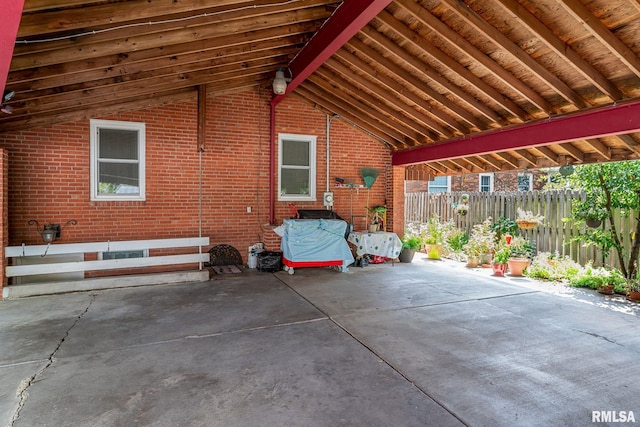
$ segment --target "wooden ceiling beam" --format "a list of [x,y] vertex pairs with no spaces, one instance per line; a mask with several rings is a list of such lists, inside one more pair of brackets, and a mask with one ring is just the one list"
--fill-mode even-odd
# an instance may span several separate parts
[[293,75],[284,95],[276,95],[271,104],[276,105],[289,93],[299,85],[354,36],[391,2],[391,0],[361,0],[357,1],[342,2],[321,28],[301,50],[297,56],[289,63],[289,68]]
[[503,166],[503,164],[504,163],[490,155],[486,154],[483,155],[477,156],[478,157],[491,166],[497,170],[502,170]]
[[[395,56],[401,62],[407,65],[408,72],[416,75],[423,76],[421,80],[432,81],[445,88],[449,93],[463,104],[476,111],[490,121],[496,123],[504,123],[505,119],[489,107],[448,80],[429,65],[402,48],[396,43],[370,26],[368,26],[362,29],[361,34],[380,46],[382,50],[384,50]],[[427,86],[426,82],[422,81],[421,86]],[[450,105],[449,101],[444,105]]]
[[317,104],[328,106],[328,108],[336,113],[341,117],[345,117],[375,135],[385,135],[384,139],[393,143],[396,148],[408,147],[405,142],[406,135],[387,125],[385,121],[371,120],[366,118],[366,114],[358,108],[335,96],[332,91],[328,92],[315,84],[311,79],[308,79],[300,88],[304,96],[315,99]]
[[523,160],[523,161],[527,163],[533,167],[537,167],[537,158],[527,150],[522,149],[520,150],[514,150]]
[[[451,103],[445,96],[434,90],[412,74],[381,54],[358,38],[353,38],[347,45],[359,54],[369,58],[379,69],[386,70],[393,78],[383,75],[385,84],[392,85],[398,89],[406,87],[410,90],[399,90],[400,95],[405,97],[462,133],[469,133],[469,129],[464,123],[460,123],[455,120],[454,116],[465,122],[471,127],[480,130],[489,129],[488,125],[465,109],[457,108],[450,109],[446,107]],[[424,95],[435,102],[435,107],[423,99]],[[395,82],[399,80],[402,84]]]
[[497,152],[492,154],[495,154],[493,155],[504,160],[504,163],[506,163],[510,165],[514,168],[516,169],[520,168],[519,162],[517,158],[513,156],[506,152]]
[[558,166],[562,163],[561,162],[559,156],[548,147],[546,146],[536,146],[538,147],[533,147],[533,149],[539,152],[543,157],[547,159],[555,165]]
[[[367,103],[361,96],[357,97],[351,92],[352,96],[344,98],[345,102],[363,114],[375,120],[385,124],[389,127],[394,129],[405,137],[412,141],[426,142],[423,135],[403,123],[403,121],[397,119],[391,120],[389,116],[393,117],[394,113],[386,111],[378,106]],[[327,80],[319,77],[317,73],[308,78],[308,81],[321,88],[328,93],[331,93],[341,89],[335,78]],[[344,91],[347,87],[342,85],[341,87]]]
[[406,104],[395,102],[387,103],[380,100],[381,98],[388,99],[382,95],[374,96],[367,91],[376,90],[372,83],[368,84],[362,80],[358,82],[348,77],[341,69],[345,68],[338,60],[330,59],[325,64],[325,66],[318,70],[315,74],[323,78],[326,83],[336,85],[342,93],[347,95],[351,98],[360,102],[368,108],[381,112],[388,117],[387,122],[390,120],[395,123],[403,125],[406,130],[410,129],[417,134],[422,135],[421,142],[432,141],[438,139],[438,135],[432,130],[422,125],[414,119],[410,119],[411,111],[415,111],[412,107]]
[[[351,126],[379,141],[389,148],[395,149],[404,147],[403,141],[396,139],[393,135],[382,130],[378,124],[373,125],[359,116],[337,104],[333,104],[330,99],[328,101],[326,95],[316,87],[305,83],[305,85],[300,86],[291,95],[305,100],[317,108],[321,107],[325,110],[328,105],[332,114],[337,114],[340,119]],[[319,104],[321,100],[324,104]],[[392,129],[391,132],[396,133]]]
[[567,142],[569,143],[563,143],[558,145],[564,150],[579,163],[583,163],[584,161],[584,153],[572,144],[573,143]]
[[640,147],[638,146],[638,142],[630,135],[617,135],[617,137],[625,146],[627,148],[631,151],[636,154],[640,154]]
[[513,19],[517,19],[519,24],[526,27],[543,43],[565,61],[565,64],[571,67],[579,73],[592,84],[613,101],[624,99],[624,94],[598,70],[585,60],[570,46],[561,40],[545,25],[534,15],[527,9],[521,5],[515,0],[497,0],[496,4],[500,5],[506,13],[511,14]]
[[636,76],[640,77],[640,59],[637,54],[628,47],[619,39],[598,19],[578,0],[563,0],[556,3],[569,13],[582,25],[589,30],[592,35],[605,46],[605,48],[613,54],[628,67]]
[[[509,54],[517,62],[529,70],[540,79],[541,83],[547,85],[571,104],[584,108],[591,106],[585,99],[554,74],[549,71],[536,61],[526,52],[478,15],[475,11],[465,4],[464,7],[459,2],[452,0],[442,0],[448,7],[464,20],[466,24],[471,26],[485,35],[493,43]],[[543,110],[549,114],[556,110],[556,108]]]
[[394,165],[402,165],[442,159],[468,156],[517,149],[530,148],[584,139],[631,133],[640,131],[640,98],[631,101],[587,110],[513,126],[495,131],[488,131],[407,151],[394,153],[392,161]]
[[[374,93],[382,100],[398,109],[406,116],[419,123],[419,127],[424,134],[430,136],[432,140],[452,137],[455,133],[450,128],[446,128],[429,116],[422,113],[413,106],[405,102],[402,96],[393,90],[389,89],[387,85],[381,84],[379,80],[375,81],[368,80],[380,77],[368,64],[343,49],[334,55],[335,59],[331,58],[325,62],[325,66],[332,68],[338,72],[338,78],[347,79],[355,86],[359,86],[368,90]],[[367,78],[360,78],[361,76],[352,73],[355,69],[366,74]],[[344,64],[340,61],[348,62],[348,64]]]
[[[479,93],[490,99],[495,105],[502,108],[520,120],[524,120],[528,115],[524,110],[512,101],[504,96],[497,90],[485,82],[462,65],[437,48],[431,43],[426,40],[419,34],[413,31],[388,12],[383,11],[376,18],[377,21],[381,22],[401,37],[407,42],[413,45],[442,66],[447,68],[451,72],[462,78]],[[448,85],[454,85],[450,81]]]
[[82,61],[60,64],[45,68],[38,68],[10,73],[9,78],[13,88],[18,92],[50,88],[107,78],[116,78],[154,69],[169,67],[203,61],[210,61],[214,64],[229,56],[251,53],[260,55],[271,54],[279,54],[278,49],[292,49],[304,41],[302,33],[312,30],[309,25],[292,24],[288,29],[293,35],[283,37],[282,29],[276,28],[251,33],[251,38],[241,37],[236,35],[166,47],[165,49],[154,49],[132,52],[124,58],[120,55],[110,55],[89,63]]
[[120,55],[124,52],[132,52],[156,48],[161,49],[171,45],[182,45],[185,40],[200,41],[232,34],[241,34],[245,32],[288,25],[292,22],[322,20],[327,18],[328,12],[323,6],[302,11],[278,13],[267,17],[236,21],[222,25],[210,25],[200,28],[196,34],[189,28],[163,32],[160,37],[157,33],[148,33],[133,37],[124,32],[121,39],[103,41],[80,47],[72,42],[65,43],[63,47],[55,48],[56,42],[39,44],[37,49],[27,44],[28,49],[20,46],[16,47],[11,66],[12,71],[48,66],[61,63],[82,60],[88,61],[107,55]]
[[[475,172],[478,173],[482,172],[486,170],[486,162],[482,161],[482,159],[474,157],[464,157],[463,160],[472,165],[472,169],[470,169],[471,172]],[[477,168],[477,170],[474,170],[473,167]]]
[[[178,3],[173,0],[157,0],[153,2],[153,7],[149,7],[149,0],[130,0],[118,6],[118,13],[114,13],[114,5],[110,3],[96,4],[83,4],[79,7],[62,9],[57,5],[50,5],[48,9],[37,14],[28,12],[22,19],[18,34],[18,38],[27,38],[49,33],[70,32],[76,30],[84,31],[88,28],[103,28],[104,23],[108,21],[111,28],[138,21],[147,23],[155,21],[166,21],[168,16],[179,18],[185,14],[192,16],[207,12],[212,17],[222,6],[229,10],[229,6],[247,3],[247,0],[216,0],[214,9],[211,4],[197,0],[183,0]],[[183,26],[185,21],[181,21]]]
[[[460,35],[431,13],[412,0],[396,0],[396,3],[404,8],[411,13],[424,25],[430,28],[444,40],[451,47],[466,56],[469,56],[488,70],[497,78],[512,89],[517,92],[524,98],[547,115],[555,108],[545,99],[513,75],[470,42]],[[455,7],[445,1],[444,3],[456,12],[460,13]],[[465,8],[470,8],[466,4]]]
[[594,149],[597,154],[605,160],[611,160],[611,149],[598,139],[586,139],[585,142]]

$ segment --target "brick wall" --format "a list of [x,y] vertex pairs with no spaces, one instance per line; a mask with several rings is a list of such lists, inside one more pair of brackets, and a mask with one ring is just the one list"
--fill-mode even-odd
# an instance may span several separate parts
[[[521,171],[503,171],[494,173],[494,191],[518,191],[518,175]],[[464,191],[469,192],[475,192],[479,191],[479,175],[475,174],[469,174],[467,175],[457,175],[451,177],[451,191],[456,192]],[[424,192],[428,191],[428,181],[406,181],[406,190],[408,193],[415,192]],[[546,173],[539,170],[532,170],[526,173],[533,174],[533,190],[540,190],[545,186],[545,181],[541,181],[540,178],[546,176]]]
[[[42,244],[35,227],[26,225],[29,219],[63,224],[74,218],[78,225],[64,227],[59,243],[197,236],[199,228],[200,182],[202,177],[202,235],[211,237],[211,246],[222,243],[230,244],[238,249],[246,263],[248,245],[265,240],[269,227],[269,92],[257,89],[226,96],[209,96],[207,100],[207,134],[205,150],[202,154],[202,175],[199,168],[200,160],[197,148],[197,108],[196,101],[145,110],[95,118],[102,119],[144,122],[146,126],[146,201],[98,202],[90,201],[89,122],[63,123],[43,128],[0,134],[0,147],[8,153],[8,178],[9,186],[8,233],[10,245]],[[391,156],[385,146],[335,118],[331,124],[330,187],[335,196],[335,211],[348,221],[351,215],[365,215],[368,195],[370,206],[385,204],[388,196],[385,191]],[[298,204],[298,209],[322,209],[322,194],[326,189],[326,116],[290,96],[277,107],[276,132],[307,134],[318,136],[317,175],[318,201]],[[361,167],[375,167],[382,171],[371,191],[333,188],[335,175],[362,183],[359,172]],[[288,204],[275,202],[276,224],[291,216]]]

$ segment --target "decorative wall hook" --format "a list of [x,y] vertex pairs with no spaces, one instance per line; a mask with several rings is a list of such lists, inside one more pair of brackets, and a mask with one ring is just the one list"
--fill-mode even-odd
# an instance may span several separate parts
[[61,236],[61,230],[68,225],[77,225],[77,221],[74,219],[67,221],[62,228],[60,224],[50,223],[44,223],[41,230],[40,224],[37,220],[33,219],[28,221],[28,225],[36,225],[38,231],[42,238],[45,243],[50,243],[54,241]]

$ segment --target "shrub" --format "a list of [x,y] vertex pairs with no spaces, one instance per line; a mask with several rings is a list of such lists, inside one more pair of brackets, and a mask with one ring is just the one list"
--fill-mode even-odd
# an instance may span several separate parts
[[557,281],[566,281],[576,276],[581,271],[582,267],[568,257],[560,257],[558,253],[542,252],[534,257],[526,272],[527,276],[532,278]]

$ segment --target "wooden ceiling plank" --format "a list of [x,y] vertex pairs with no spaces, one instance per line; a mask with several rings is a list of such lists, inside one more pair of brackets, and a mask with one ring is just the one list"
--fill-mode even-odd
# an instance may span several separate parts
[[[570,103],[583,108],[591,106],[585,99],[554,74],[545,68],[520,47],[507,38],[504,34],[500,32],[481,17],[472,9],[466,5],[463,6],[458,2],[454,0],[442,0],[450,9],[454,11],[469,25],[481,32],[500,48],[511,55],[516,61],[529,70],[539,78],[541,82],[548,86]],[[557,110],[554,108],[544,110],[549,114]]]
[[603,74],[588,62],[581,57],[571,46],[565,43],[559,38],[543,23],[534,15],[521,5],[515,0],[497,0],[497,4],[501,6],[505,12],[511,14],[513,19],[517,19],[520,25],[525,26],[543,43],[565,61],[565,63],[574,69],[604,94],[614,101],[623,99],[624,95],[613,82],[609,81]]
[[71,91],[51,97],[42,97],[31,101],[26,109],[21,107],[14,109],[14,117],[23,114],[33,114],[39,112],[53,111],[74,105],[78,108],[85,108],[96,101],[115,104],[120,100],[136,94],[142,95],[147,93],[215,82],[243,78],[247,76],[258,76],[274,67],[272,62],[257,61],[255,65],[243,69],[241,73],[233,72],[221,72],[213,75],[209,69],[181,75],[169,75],[147,80],[137,80],[83,90],[77,92]]
[[599,156],[606,160],[611,160],[611,151],[609,147],[604,144],[601,140],[597,139],[586,139],[585,142],[594,149]]
[[[177,18],[182,14],[194,16],[207,12],[212,18],[216,12],[223,12],[225,9],[214,10],[210,1],[198,0],[182,0],[178,3],[174,0],[154,0],[153,7],[149,7],[149,0],[129,0],[118,5],[118,13],[114,13],[114,3],[107,3],[88,5],[84,4],[82,7],[68,8],[52,7],[48,10],[42,10],[38,13],[27,13],[22,17],[18,38],[26,38],[46,34],[79,30],[86,31],[87,28],[100,28],[108,21],[110,29],[137,21],[149,23],[155,21],[165,21],[173,17]],[[247,0],[216,0],[215,5],[216,9],[224,7],[236,6],[240,7],[242,3],[248,4]]]
[[[421,127],[425,126],[430,128],[429,133],[434,135],[433,140],[451,137],[455,134],[451,129],[443,127],[439,121],[435,121],[434,118],[422,113],[411,105],[405,102],[401,93],[391,88],[387,85],[381,82],[385,77],[382,73],[377,73],[371,66],[350,53],[342,49],[333,56],[348,63],[347,65],[343,64],[339,61],[331,58],[324,64],[340,71],[344,79],[348,79],[355,85],[362,85],[372,92],[376,92],[379,97],[386,102],[394,105],[406,114],[422,124]],[[360,79],[349,69],[348,65],[364,73],[375,82],[366,79]],[[403,86],[398,85],[397,89],[401,91]]]
[[[400,36],[407,42],[415,46],[431,57],[435,61],[457,75],[462,78],[478,91],[488,97],[493,102],[514,116],[522,120],[527,117],[527,113],[519,106],[475,75],[462,65],[438,49],[420,35],[410,29],[391,14],[384,11],[380,13],[376,19],[381,22]],[[454,85],[450,81],[448,85]]]
[[[486,169],[486,163],[482,161],[482,159],[474,157],[464,157],[463,160],[472,165],[472,169],[469,170],[472,172],[479,173],[485,171]],[[473,168],[477,168],[478,169],[473,169]]]
[[638,146],[638,142],[630,135],[617,135],[617,138],[622,141],[625,146],[631,151],[636,154],[640,154],[640,147]]
[[496,153],[492,153],[496,156],[504,160],[504,162],[512,166],[513,168],[518,169],[521,167],[517,158],[511,155],[506,152],[498,152]]
[[463,159],[451,159],[447,161],[446,162],[447,165],[451,165],[450,169],[455,170],[459,173],[469,173],[471,172],[471,168],[465,163]]
[[316,99],[323,102],[316,102],[322,105],[329,106],[330,111],[334,111],[339,115],[348,118],[359,125],[368,124],[362,127],[369,130],[374,134],[382,134],[387,135],[394,144],[399,147],[407,147],[404,141],[406,136],[394,128],[387,125],[385,121],[371,120],[366,119],[366,114],[352,105],[337,97],[330,92],[327,92],[313,83],[308,79],[303,86],[299,87],[303,94],[306,93],[308,97],[313,94]]
[[80,47],[73,45],[54,50],[32,49],[20,54],[17,47],[12,61],[11,70],[16,71],[36,67],[43,67],[65,62],[83,60],[87,61],[107,55],[125,55],[130,52],[155,48],[162,49],[169,45],[182,44],[187,40],[195,41],[208,39],[281,26],[286,26],[299,20],[311,21],[326,19],[327,11],[321,6],[298,13],[290,12],[271,15],[266,19],[243,20],[227,25],[212,25],[200,28],[196,35],[189,29],[183,29],[164,32],[159,36],[155,34],[144,34],[134,37],[126,37],[116,41],[110,40]]
[[[361,32],[361,33],[406,64],[411,68],[413,73],[424,76],[424,78],[435,82],[446,89],[451,95],[492,122],[497,123],[502,123],[506,120],[489,107],[448,80],[429,65],[425,63],[397,45],[396,43],[371,27],[367,25]],[[421,84],[426,87],[426,82]],[[451,104],[449,102],[445,105]]]
[[497,170],[501,170],[503,166],[501,161],[489,155],[485,154],[483,155],[476,156],[478,157],[491,166]]
[[[412,0],[396,0],[397,3],[411,13],[424,25],[435,30],[449,46],[470,57],[490,71],[493,75],[530,102],[531,104],[547,114],[554,109],[552,105],[539,94],[511,74],[487,55],[432,14]],[[465,5],[466,8],[470,7]]]
[[405,152],[394,153],[392,161],[395,166],[434,160],[444,158],[459,157],[524,148],[529,148],[577,140],[630,133],[640,131],[640,98],[611,106],[598,107],[587,110],[504,128],[497,131],[487,131],[445,142],[441,142]]
[[535,156],[526,150],[515,150],[515,151],[525,162],[534,167],[538,166],[537,165],[537,160]]
[[293,24],[286,28],[293,34],[289,37],[284,37],[282,28],[272,28],[261,30],[244,35],[231,35],[202,41],[132,52],[126,55],[109,55],[89,61],[84,60],[58,64],[52,66],[12,72],[9,76],[9,82],[17,87],[17,92],[23,88],[44,88],[95,80],[106,77],[115,77],[137,71],[151,68],[160,67],[195,58],[210,56],[214,58],[227,53],[258,51],[263,50],[259,46],[264,43],[265,49],[277,49],[279,39],[283,43],[281,47],[298,45],[303,42],[303,34],[312,29],[308,24]]
[[561,6],[575,18],[579,22],[588,29],[593,36],[598,40],[632,71],[636,76],[640,77],[640,58],[618,38],[578,0],[563,0],[556,3]]
[[584,161],[584,153],[576,147],[571,143],[567,142],[568,143],[563,143],[558,145],[564,150],[579,163],[583,163]]
[[[377,67],[387,70],[395,78],[390,78],[380,72],[378,77],[381,82],[391,87],[402,96],[415,103],[423,109],[436,116],[449,125],[464,134],[469,133],[469,129],[463,124],[456,121],[452,116],[454,115],[471,126],[479,130],[484,130],[488,129],[487,124],[474,116],[465,109],[458,108],[450,109],[450,113],[436,109],[414,91],[418,91],[423,93],[444,108],[451,103],[447,98],[425,84],[406,70],[389,60],[357,38],[353,38],[347,45],[352,48],[360,54],[367,57],[376,64]],[[403,84],[397,83],[396,79],[404,83]],[[405,86],[411,90],[404,90]],[[341,50],[336,53],[340,54]]]
[[544,157],[550,161],[555,165],[560,165],[561,161],[560,160],[560,156],[559,156],[549,148],[546,146],[536,146],[538,147],[533,147],[533,149],[539,152]]
[[[399,132],[412,141],[417,141],[426,142],[423,135],[408,126],[399,120],[391,120],[388,116],[394,116],[396,112],[383,110],[380,105],[370,104],[366,102],[362,97],[349,96],[344,98],[346,103],[357,109],[373,119],[383,123]],[[308,77],[308,81],[319,87],[329,94],[338,90],[335,85],[324,79],[319,78],[317,74]],[[331,80],[335,82],[332,78]]]
[[272,105],[277,105],[286,95],[292,91],[316,70],[330,57],[354,36],[391,2],[391,0],[362,0],[358,1],[342,2],[321,28],[301,50],[297,56],[289,63],[289,68],[293,75],[284,95],[276,95],[272,101]]
[[376,88],[371,83],[367,84],[362,81],[357,82],[355,79],[351,79],[339,70],[347,68],[336,60],[330,59],[324,64],[326,65],[314,73],[323,78],[326,83],[339,81],[338,83],[334,83],[342,93],[347,95],[353,99],[361,102],[370,108],[381,111],[394,121],[401,124],[419,134],[424,136],[421,142],[433,141],[439,139],[439,135],[432,130],[421,124],[419,119],[410,120],[409,116],[411,111],[416,111],[410,106],[402,103],[398,103],[397,100],[392,101],[393,97],[384,97],[390,102],[383,104],[379,98],[369,94],[368,91]]

